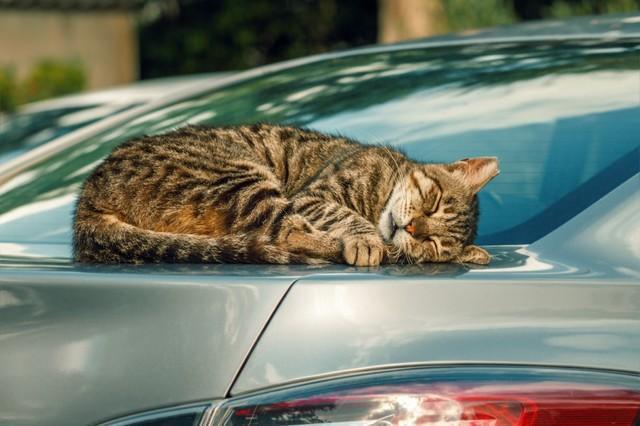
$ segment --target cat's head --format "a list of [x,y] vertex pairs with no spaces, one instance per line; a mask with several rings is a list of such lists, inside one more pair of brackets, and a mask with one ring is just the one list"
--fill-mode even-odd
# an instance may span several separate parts
[[415,164],[396,184],[378,221],[378,229],[383,237],[392,247],[389,251],[389,256],[394,261],[412,263],[435,262],[447,262],[488,264],[491,256],[483,249],[472,244],[476,235],[478,212],[477,192],[488,182],[499,173],[498,162],[495,157],[480,157],[462,160],[449,164]]

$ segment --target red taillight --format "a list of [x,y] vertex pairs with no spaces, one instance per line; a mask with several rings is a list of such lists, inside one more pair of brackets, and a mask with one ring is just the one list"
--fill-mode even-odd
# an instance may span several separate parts
[[306,424],[365,425],[482,426],[583,426],[622,425],[635,426],[640,418],[640,390],[637,378],[597,373],[580,373],[538,369],[529,371],[502,369],[461,368],[430,371],[422,370],[377,374],[316,384],[273,393],[240,399],[223,404],[214,424],[237,425],[299,425]]

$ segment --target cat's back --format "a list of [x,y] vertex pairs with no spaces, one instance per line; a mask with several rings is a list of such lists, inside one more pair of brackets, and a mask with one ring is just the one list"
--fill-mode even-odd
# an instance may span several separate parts
[[178,179],[199,178],[215,178],[223,169],[227,170],[240,160],[245,161],[260,161],[256,154],[256,134],[252,135],[248,127],[206,127],[188,126],[165,134],[145,136],[133,139],[115,148],[86,181],[85,186],[98,185],[103,188],[124,185],[130,188],[152,182],[156,188],[160,188],[171,181],[171,177]]
[[188,126],[164,134],[145,136],[131,140],[115,148],[105,162],[106,164],[111,160],[119,161],[126,160],[147,160],[161,162],[192,160],[209,161],[226,157],[233,157],[239,155],[251,155],[253,151],[253,144],[248,144],[246,138],[242,135],[248,130],[242,127],[210,127]]
[[300,128],[267,124],[253,124],[240,126],[218,127],[188,126],[165,134],[146,136],[128,141],[115,149],[86,181],[78,206],[89,200],[95,205],[115,205],[121,210],[134,210],[161,207],[165,204],[180,203],[185,194],[199,188],[204,191],[213,186],[224,184],[234,176],[254,174],[271,175],[282,184],[284,189],[305,181],[327,165],[328,160],[345,151],[352,152],[352,148],[361,146],[346,139]]
[[146,136],[131,140],[115,148],[85,181],[78,203],[77,210],[100,211],[115,211],[124,216],[132,223],[137,223],[144,209],[144,215],[150,217],[164,209],[163,205],[180,204],[186,193],[198,188],[204,188],[225,173],[232,173],[238,167],[235,163],[239,158],[248,161],[254,160],[255,155],[254,148],[242,140],[240,128],[189,127],[166,133],[166,134]]

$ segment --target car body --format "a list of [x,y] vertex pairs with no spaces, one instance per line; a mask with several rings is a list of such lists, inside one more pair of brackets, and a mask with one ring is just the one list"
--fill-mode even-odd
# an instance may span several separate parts
[[[227,408],[281,400],[283,394],[314,395],[316,388],[404,382],[406,374],[419,380],[440,375],[455,383],[552,377],[543,383],[578,382],[620,384],[635,399],[640,389],[640,196],[637,82],[640,74],[640,20],[635,16],[613,18],[616,30],[586,28],[580,33],[520,37],[513,33],[469,40],[420,41],[321,55],[249,71],[220,82],[205,83],[176,97],[92,126],[53,150],[24,162],[0,176],[0,425],[67,425],[84,424],[141,425],[226,424]],[[494,258],[489,266],[443,264],[390,265],[377,268],[253,265],[79,265],[70,261],[73,205],[83,180],[112,148],[134,136],[164,132],[188,124],[223,125],[261,121],[288,123],[344,134],[369,143],[389,143],[418,160],[439,162],[484,155],[500,157],[502,174],[480,192],[481,215],[478,242],[488,248]]]

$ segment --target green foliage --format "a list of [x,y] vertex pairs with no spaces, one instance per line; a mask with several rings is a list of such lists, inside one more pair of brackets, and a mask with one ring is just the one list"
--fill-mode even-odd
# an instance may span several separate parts
[[375,43],[377,32],[377,0],[178,0],[178,13],[162,15],[148,22],[141,22],[139,29],[140,40],[141,78],[149,78],[171,75],[242,69],[301,56],[358,45]]
[[551,6],[543,11],[543,16],[551,18],[565,18],[573,16],[587,15],[606,14],[630,12],[636,11],[640,9],[640,0],[577,0],[572,1],[564,0],[556,0]]
[[0,68],[0,113],[7,112],[12,112],[16,109],[18,102],[18,90],[13,70],[6,68]]
[[444,0],[443,2],[449,30],[454,32],[463,30],[489,27],[513,23],[518,21],[514,8],[512,0]]
[[451,31],[463,31],[469,29],[474,29],[514,23],[526,18],[569,18],[573,16],[610,14],[634,12],[640,10],[640,0],[546,0],[535,3],[524,0],[442,0],[447,21],[447,28]]
[[0,113],[9,113],[15,111],[19,104],[35,101],[82,91],[86,86],[86,76],[82,67],[77,62],[67,62],[51,60],[43,60],[34,67],[22,81],[18,81],[13,70],[8,68],[0,68]]
[[[141,78],[147,78],[225,70],[237,70],[325,51],[376,43],[379,0],[174,0],[173,7],[161,12],[152,13],[145,19],[141,19],[139,27]],[[575,15],[626,12],[639,9],[640,0],[438,0],[444,6],[443,27],[450,31],[461,31],[514,23],[523,20],[550,17],[566,17]]]
[[53,97],[65,95],[83,90],[86,85],[86,76],[82,67],[77,62],[68,62],[49,60],[43,60],[35,66],[26,78],[22,85],[22,97],[24,101],[30,102]]

